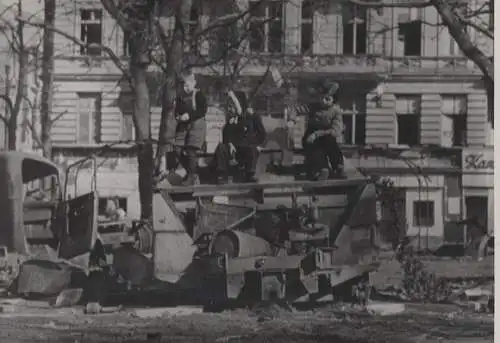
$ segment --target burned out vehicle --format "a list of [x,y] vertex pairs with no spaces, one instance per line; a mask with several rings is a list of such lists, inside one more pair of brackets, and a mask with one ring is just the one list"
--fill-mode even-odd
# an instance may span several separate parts
[[[166,184],[157,185],[153,199],[153,217],[151,222],[139,221],[98,223],[97,216],[96,161],[92,157],[68,166],[64,179],[55,164],[40,157],[18,153],[1,153],[1,173],[3,192],[1,209],[4,220],[1,242],[9,251],[58,263],[62,260],[84,269],[88,267],[88,257],[99,240],[110,257],[108,270],[127,282],[132,290],[145,291],[159,288],[167,294],[186,294],[213,309],[236,304],[249,304],[261,301],[279,299],[291,302],[317,302],[333,300],[350,293],[351,285],[367,281],[369,273],[377,269],[376,197],[374,184],[361,176],[340,180],[308,181],[274,181],[239,184],[215,185],[205,184],[187,187],[176,187]],[[29,263],[18,277],[18,292],[23,293],[46,293],[70,286],[66,267],[47,274],[47,267]],[[71,170],[76,176],[84,167],[92,175],[90,191],[79,194],[74,181],[72,191],[68,185]]]
[[42,253],[39,248],[49,248],[61,258],[69,259],[87,251],[92,244],[92,232],[82,228],[94,225],[93,220],[97,204],[97,195],[93,192],[71,199],[65,199],[65,194],[62,182],[63,176],[57,165],[48,160],[37,155],[17,152],[1,152],[0,157],[0,182],[1,186],[0,211],[3,225],[0,237],[0,245],[4,246],[9,253],[15,253],[30,256],[38,256]]
[[[159,189],[174,213],[178,211],[186,213],[181,217],[187,218],[191,212],[191,224],[189,231],[194,242],[199,270],[203,270],[202,286],[200,297],[212,310],[233,305],[247,305],[258,302],[280,300],[295,303],[301,302],[314,303],[350,297],[352,286],[369,282],[369,274],[380,266],[377,257],[376,202],[374,184],[363,178],[352,178],[345,180],[269,182],[250,184],[233,184],[221,186],[199,186],[189,190],[182,187]],[[162,249],[173,249],[165,238]],[[165,267],[163,258],[160,267]]]

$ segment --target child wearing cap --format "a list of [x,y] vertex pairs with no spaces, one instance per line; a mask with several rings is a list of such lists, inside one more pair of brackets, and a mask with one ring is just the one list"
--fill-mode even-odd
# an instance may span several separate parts
[[320,91],[320,99],[309,106],[309,111],[306,129],[302,140],[306,161],[306,165],[308,177],[313,180],[326,179],[330,176],[330,170],[336,177],[344,177],[343,166],[343,157],[336,137],[341,134],[340,109],[336,106],[334,98],[339,86],[336,83],[328,86],[324,85]]

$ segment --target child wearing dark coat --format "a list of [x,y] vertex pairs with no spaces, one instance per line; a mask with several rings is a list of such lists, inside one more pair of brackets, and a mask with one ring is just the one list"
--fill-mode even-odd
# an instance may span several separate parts
[[243,178],[243,182],[256,182],[256,168],[260,150],[266,139],[266,132],[260,116],[254,113],[248,106],[246,94],[242,92],[237,92],[229,91],[230,107],[226,122],[222,132],[222,141],[215,150],[214,163],[218,183],[224,183],[228,181],[229,171],[231,164],[236,164],[242,168],[244,173]]
[[206,125],[207,101],[205,96],[201,90],[196,87],[196,80],[194,75],[189,70],[182,75],[183,88],[177,97],[175,109],[176,123],[174,142],[174,150],[167,154],[167,168],[172,174],[177,168],[179,163],[183,166],[187,173],[183,183],[186,185],[193,185],[197,180],[197,152],[201,151],[204,145],[206,138]]

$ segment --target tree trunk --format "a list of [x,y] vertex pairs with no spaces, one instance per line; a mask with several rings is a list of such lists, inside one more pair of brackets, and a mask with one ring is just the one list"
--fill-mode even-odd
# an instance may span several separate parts
[[161,167],[161,157],[173,147],[173,141],[175,134],[175,116],[174,112],[177,93],[177,79],[183,67],[183,61],[184,43],[186,24],[189,20],[190,13],[192,5],[192,0],[181,0],[175,12],[175,24],[172,39],[168,41],[169,36],[166,32],[165,27],[161,26],[162,32],[162,46],[167,56],[166,79],[163,86],[161,119],[159,131],[159,143],[156,156],[155,167],[158,171]]
[[[40,109],[41,132],[40,139],[42,146],[43,156],[47,158],[51,158],[51,143],[50,138],[52,105],[53,99],[53,82],[54,60],[54,40],[55,32],[52,30],[44,30],[43,37],[42,75],[42,89]],[[56,0],[44,0],[44,24],[48,27],[54,27],[55,25]]]
[[133,118],[136,131],[137,149],[138,175],[138,179],[141,207],[141,218],[148,220],[152,218],[153,177],[153,147],[151,139],[150,120],[150,106],[149,91],[147,83],[147,68],[148,64],[143,61],[142,45],[140,39],[131,38],[132,48],[132,54],[130,64],[130,73],[133,85],[134,99],[134,107]]

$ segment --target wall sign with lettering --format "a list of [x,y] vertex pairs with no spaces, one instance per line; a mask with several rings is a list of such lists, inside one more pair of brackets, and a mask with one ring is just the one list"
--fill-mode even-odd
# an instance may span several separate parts
[[481,173],[492,173],[494,170],[494,161],[493,152],[489,153],[484,153],[478,152],[472,153],[464,151],[463,156],[463,163],[462,167],[464,171],[468,172]]

